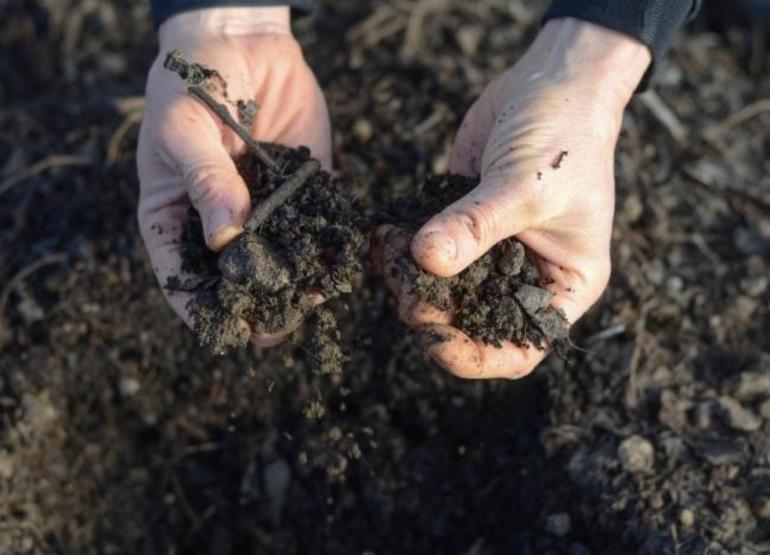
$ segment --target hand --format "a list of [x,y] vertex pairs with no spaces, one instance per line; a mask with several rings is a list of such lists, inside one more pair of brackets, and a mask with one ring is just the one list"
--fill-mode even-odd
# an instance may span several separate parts
[[[137,157],[141,187],[138,214],[141,233],[150,256],[153,269],[162,287],[169,276],[182,275],[178,241],[190,203],[200,214],[208,247],[218,251],[239,234],[252,209],[246,185],[237,172],[232,158],[245,150],[243,142],[198,100],[188,95],[179,76],[163,68],[164,59],[171,50],[179,50],[187,59],[217,70],[227,84],[228,96],[232,101],[254,99],[260,107],[252,134],[259,140],[293,146],[306,145],[327,170],[331,168],[331,143],[329,118],[323,95],[290,30],[289,8],[219,8],[193,11],[172,17],[160,27],[160,52],[149,73],[146,110],[140,133]],[[187,304],[192,294],[163,288],[166,299],[179,316],[191,325]],[[258,346],[276,345],[290,332],[269,335],[256,330],[252,337]]]
[[421,341],[425,349],[440,365],[458,376],[471,378],[520,377],[530,373],[547,354],[535,348],[520,348],[507,341],[501,349],[473,340],[451,325],[452,316],[407,295],[408,288],[387,270],[397,257],[410,253],[425,270],[442,277],[456,275],[500,241],[513,235],[525,244],[542,277],[554,280],[548,287],[555,295],[553,305],[563,309],[570,323],[575,321],[598,299],[607,284],[610,272],[610,243],[614,204],[613,152],[622,122],[623,110],[651,62],[649,50],[635,39],[588,23],[570,19],[549,21],[524,57],[515,66],[491,83],[467,114],[455,140],[449,171],[482,177],[478,187],[427,222],[411,240],[399,231],[381,231],[384,272],[390,287],[399,298],[400,316],[406,323],[418,329],[418,337],[429,338],[437,331],[449,341]]

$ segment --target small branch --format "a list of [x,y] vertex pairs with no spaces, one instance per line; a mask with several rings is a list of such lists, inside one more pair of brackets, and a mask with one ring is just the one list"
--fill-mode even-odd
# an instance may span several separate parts
[[678,144],[682,145],[686,144],[688,138],[689,132],[677,115],[660,97],[654,90],[649,90],[643,94],[639,95],[639,99],[648,110],[669,132]]
[[11,293],[28,277],[40,269],[47,266],[57,264],[66,261],[68,256],[64,253],[55,253],[44,257],[31,263],[16,273],[7,283],[0,293],[0,315],[4,310]]
[[307,161],[293,174],[267,197],[255,207],[249,219],[244,227],[248,231],[255,232],[267,219],[272,213],[276,209],[284,203],[296,192],[305,185],[310,177],[320,169],[320,163],[316,160],[312,159]]
[[178,74],[186,82],[188,92],[200,100],[208,107],[229,127],[238,135],[257,157],[273,172],[279,173],[279,166],[267,153],[255,139],[251,136],[250,131],[246,129],[233,118],[225,105],[216,101],[204,88],[211,78],[219,75],[216,71],[197,64],[186,61],[180,52],[175,50],[169,53],[164,64],[165,68]]
[[188,92],[199,99],[211,109],[215,114],[221,118],[223,122],[235,132],[261,161],[271,170],[277,174],[279,171],[279,166],[267,153],[251,135],[248,131],[237,122],[230,114],[226,106],[216,101],[200,86],[188,86]]
[[737,112],[734,113],[720,122],[718,126],[725,130],[726,130],[741,124],[752,119],[766,111],[770,111],[770,98],[766,98],[754,102],[745,106]]
[[51,155],[12,175],[0,182],[0,196],[16,185],[47,170],[60,167],[73,166],[90,166],[94,162],[89,158],[84,156],[66,155]]

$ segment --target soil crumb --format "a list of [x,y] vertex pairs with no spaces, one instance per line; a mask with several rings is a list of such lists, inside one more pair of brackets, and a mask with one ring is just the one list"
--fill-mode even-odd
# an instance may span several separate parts
[[[246,230],[218,254],[206,248],[200,217],[192,207],[182,235],[183,272],[200,276],[195,283],[184,283],[178,278],[168,280],[167,288],[192,290],[196,293],[190,305],[196,335],[200,344],[218,353],[247,345],[253,328],[269,334],[297,328],[306,316],[315,310],[313,299],[319,296],[327,301],[353,290],[363,274],[362,259],[367,240],[366,220],[345,184],[317,168],[300,188],[279,205],[253,230],[247,223]],[[253,206],[258,207],[270,195],[296,174],[311,158],[307,148],[293,149],[275,145],[262,145],[283,170],[280,174],[272,173],[251,151],[236,160],[236,164],[250,191]],[[323,337],[313,339],[314,359],[324,373],[334,373],[344,358],[336,341],[339,337],[333,315],[326,310],[318,319],[317,329]]]
[[[498,347],[506,340],[518,346],[534,345],[537,349],[545,349],[549,344],[562,356],[567,352],[569,325],[563,311],[550,306],[554,294],[543,288],[547,281],[528,258],[524,245],[515,239],[509,238],[499,243],[457,276],[442,279],[425,271],[409,256],[402,258],[392,271],[397,272],[405,283],[411,284],[411,292],[437,307],[454,313],[453,325],[473,338]],[[478,179],[450,174],[429,178],[420,192],[397,203],[395,211],[399,219],[415,231],[430,217],[469,192],[478,185]]]

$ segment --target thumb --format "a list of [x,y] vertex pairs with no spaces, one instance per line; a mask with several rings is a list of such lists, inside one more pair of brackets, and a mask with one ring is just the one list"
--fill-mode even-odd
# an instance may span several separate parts
[[469,194],[452,204],[428,221],[415,235],[411,244],[411,252],[416,262],[425,270],[441,277],[455,276],[484,254],[499,241],[519,233],[532,225],[535,214],[532,201],[505,178],[484,181]]
[[243,226],[249,215],[251,206],[248,190],[233,161],[220,145],[221,152],[209,152],[206,159],[201,159],[196,165],[191,165],[184,175],[185,185],[191,202],[200,215],[203,226],[204,236],[208,247],[218,251],[243,231]]
[[249,192],[222,140],[220,130],[207,113],[199,117],[175,118],[172,124],[161,130],[163,149],[170,159],[169,163],[179,171],[191,203],[200,215],[207,247],[219,251],[230,241],[242,232],[242,228],[252,209]]

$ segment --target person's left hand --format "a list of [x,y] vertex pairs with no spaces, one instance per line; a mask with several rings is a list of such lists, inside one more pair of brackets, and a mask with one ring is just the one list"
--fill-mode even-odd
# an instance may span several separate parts
[[[609,252],[614,206],[613,154],[625,107],[650,62],[649,50],[635,39],[591,24],[562,18],[548,23],[523,59],[491,84],[470,109],[456,138],[451,159],[451,172],[482,177],[477,188],[429,220],[414,236],[399,228],[381,228],[376,235],[372,250],[375,266],[383,270],[386,282],[398,298],[400,318],[417,330],[418,339],[429,355],[448,371],[465,378],[521,377],[531,372],[547,353],[529,345],[520,347],[505,341],[500,348],[474,340],[452,325],[453,315],[410,295],[411,286],[395,268],[399,258],[411,255],[424,270],[444,278],[458,274],[504,238],[514,236],[525,245],[541,276],[549,278],[545,286],[555,294],[553,305],[562,309],[572,324],[600,297],[611,273]],[[436,332],[447,340],[435,342]]]

